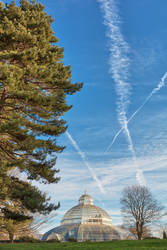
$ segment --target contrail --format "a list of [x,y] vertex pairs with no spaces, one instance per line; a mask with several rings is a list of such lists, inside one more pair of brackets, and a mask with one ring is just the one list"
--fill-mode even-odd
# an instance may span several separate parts
[[116,92],[118,97],[117,106],[118,120],[122,128],[123,128],[128,142],[130,152],[131,151],[136,169],[137,174],[136,177],[140,185],[144,185],[145,181],[142,172],[139,168],[137,163],[136,156],[132,140],[128,126],[127,113],[127,109],[129,102],[129,98],[131,90],[131,87],[128,81],[128,77],[129,67],[130,62],[128,56],[129,51],[129,47],[122,35],[120,29],[120,19],[115,1],[116,0],[96,0],[99,2],[104,15],[104,23],[107,28],[107,36],[109,39],[110,44],[109,45],[110,56],[109,61],[109,67],[110,65],[109,73],[111,74],[114,81],[116,85]]
[[[167,78],[167,72],[166,72],[161,79],[161,80],[157,86],[157,87],[154,88],[144,101],[139,107],[131,116],[128,120],[127,123],[128,124],[137,114],[145,105],[153,95],[157,92],[163,87],[164,87],[166,78]],[[124,129],[124,127],[122,127],[115,135],[111,143],[107,148],[105,152],[108,152],[111,148],[117,138]]]
[[68,138],[71,142],[74,147],[80,156],[84,163],[86,167],[87,167],[96,183],[102,193],[105,194],[105,191],[100,181],[97,177],[95,173],[91,167],[90,166],[86,159],[85,155],[81,150],[76,142],[72,137],[70,133],[66,131],[67,132],[65,132]]

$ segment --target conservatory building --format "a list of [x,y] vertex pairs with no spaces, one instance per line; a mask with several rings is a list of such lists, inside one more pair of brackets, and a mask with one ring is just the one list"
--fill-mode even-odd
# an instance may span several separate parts
[[44,234],[42,239],[45,240],[56,239],[62,241],[67,241],[71,238],[75,239],[78,241],[84,241],[88,240],[93,241],[109,241],[115,239],[121,239],[125,232],[119,228],[112,225],[112,220],[107,212],[101,208],[93,204],[93,200],[91,196],[86,193],[79,198],[78,204],[66,212],[61,222],[61,225],[52,229]]

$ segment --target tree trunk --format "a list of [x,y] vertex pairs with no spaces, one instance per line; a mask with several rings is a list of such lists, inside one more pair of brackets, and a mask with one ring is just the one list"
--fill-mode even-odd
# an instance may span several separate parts
[[141,223],[137,223],[136,229],[138,238],[138,240],[142,240],[143,232],[143,228],[144,224],[142,221]]
[[9,233],[9,237],[10,243],[14,243],[14,234],[13,233]]
[[141,224],[140,226],[138,220],[136,223],[136,231],[138,239],[139,240],[141,240],[142,236],[141,228]]
[[141,232],[139,232],[137,233],[138,237],[138,240],[141,240],[142,239],[142,235]]

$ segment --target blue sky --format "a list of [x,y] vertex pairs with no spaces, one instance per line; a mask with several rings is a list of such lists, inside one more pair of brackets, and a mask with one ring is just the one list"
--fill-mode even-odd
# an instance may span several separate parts
[[[60,201],[61,205],[54,220],[44,227],[42,232],[59,224],[64,212],[76,204],[80,195],[86,190],[94,199],[96,204],[108,211],[113,220],[113,224],[121,224],[120,206],[119,202],[122,189],[126,186],[138,183],[136,172],[142,173],[146,184],[160,202],[166,205],[167,151],[167,113],[166,109],[167,103],[166,93],[167,89],[167,78],[162,88],[153,95],[127,126],[133,143],[133,153],[130,147],[126,132],[122,131],[108,152],[106,150],[121,127],[119,120],[120,116],[118,89],[113,74],[109,73],[110,69],[116,67],[112,60],[114,55],[109,52],[113,46],[113,37],[116,33],[110,34],[112,39],[107,36],[108,25],[104,25],[104,9],[103,3],[110,0],[98,1],[94,0],[40,0],[46,8],[46,12],[54,17],[53,29],[59,40],[59,45],[64,47],[64,64],[71,65],[73,82],[84,82],[84,86],[81,92],[67,98],[69,104],[73,105],[73,109],[64,116],[69,126],[68,131],[84,155],[83,159],[72,144],[67,135],[62,135],[58,140],[60,144],[68,147],[58,157],[56,168],[60,169],[61,180],[58,184],[46,186],[40,185],[40,188],[49,194],[54,202]],[[117,14],[121,22],[115,22],[124,44],[128,46],[128,50],[125,54],[128,61],[127,74],[120,72],[122,65],[117,68],[120,75],[127,78],[128,86],[127,104],[123,103],[126,113],[127,120],[145,100],[152,91],[160,82],[167,69],[167,48],[166,44],[167,36],[166,15],[167,1],[139,0],[111,0],[112,4],[116,4],[112,11],[111,15]],[[104,193],[100,190],[97,182],[86,164],[85,159],[103,187]],[[119,45],[119,40],[115,42],[115,46]],[[134,151],[137,156],[134,160]],[[125,45],[121,50],[126,50]],[[119,95],[124,94],[125,89]]]

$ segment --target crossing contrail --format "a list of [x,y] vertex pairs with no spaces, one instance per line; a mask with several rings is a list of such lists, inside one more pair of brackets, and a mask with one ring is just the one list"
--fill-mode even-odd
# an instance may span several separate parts
[[82,152],[77,143],[72,137],[70,133],[67,131],[65,132],[68,138],[71,142],[74,147],[80,156],[83,161],[85,165],[88,169],[97,185],[100,190],[104,195],[105,193],[105,191],[100,181],[97,177],[95,173],[91,167],[90,166],[86,159],[86,157],[84,153],[85,152]]
[[120,19],[117,6],[115,0],[97,0],[100,4],[100,6],[103,12],[104,19],[104,23],[107,28],[107,36],[109,40],[109,50],[110,54],[109,61],[109,71],[115,83],[115,87],[118,98],[117,103],[117,108],[118,120],[125,133],[128,143],[130,152],[132,153],[133,158],[136,169],[136,178],[140,185],[145,185],[145,182],[143,174],[139,167],[137,163],[136,154],[134,148],[133,142],[128,128],[127,111],[131,89],[131,87],[128,81],[129,71],[129,67],[130,63],[128,55],[129,51],[129,47],[122,34],[120,28]]
[[[128,120],[127,123],[128,124],[137,114],[145,105],[153,95],[159,91],[163,86],[164,88],[166,77],[167,79],[167,72],[166,72],[161,79],[159,83],[151,92],[139,107],[131,116]],[[107,148],[105,152],[108,152],[111,148],[117,138],[124,129],[124,127],[122,127],[115,135],[111,143]]]

